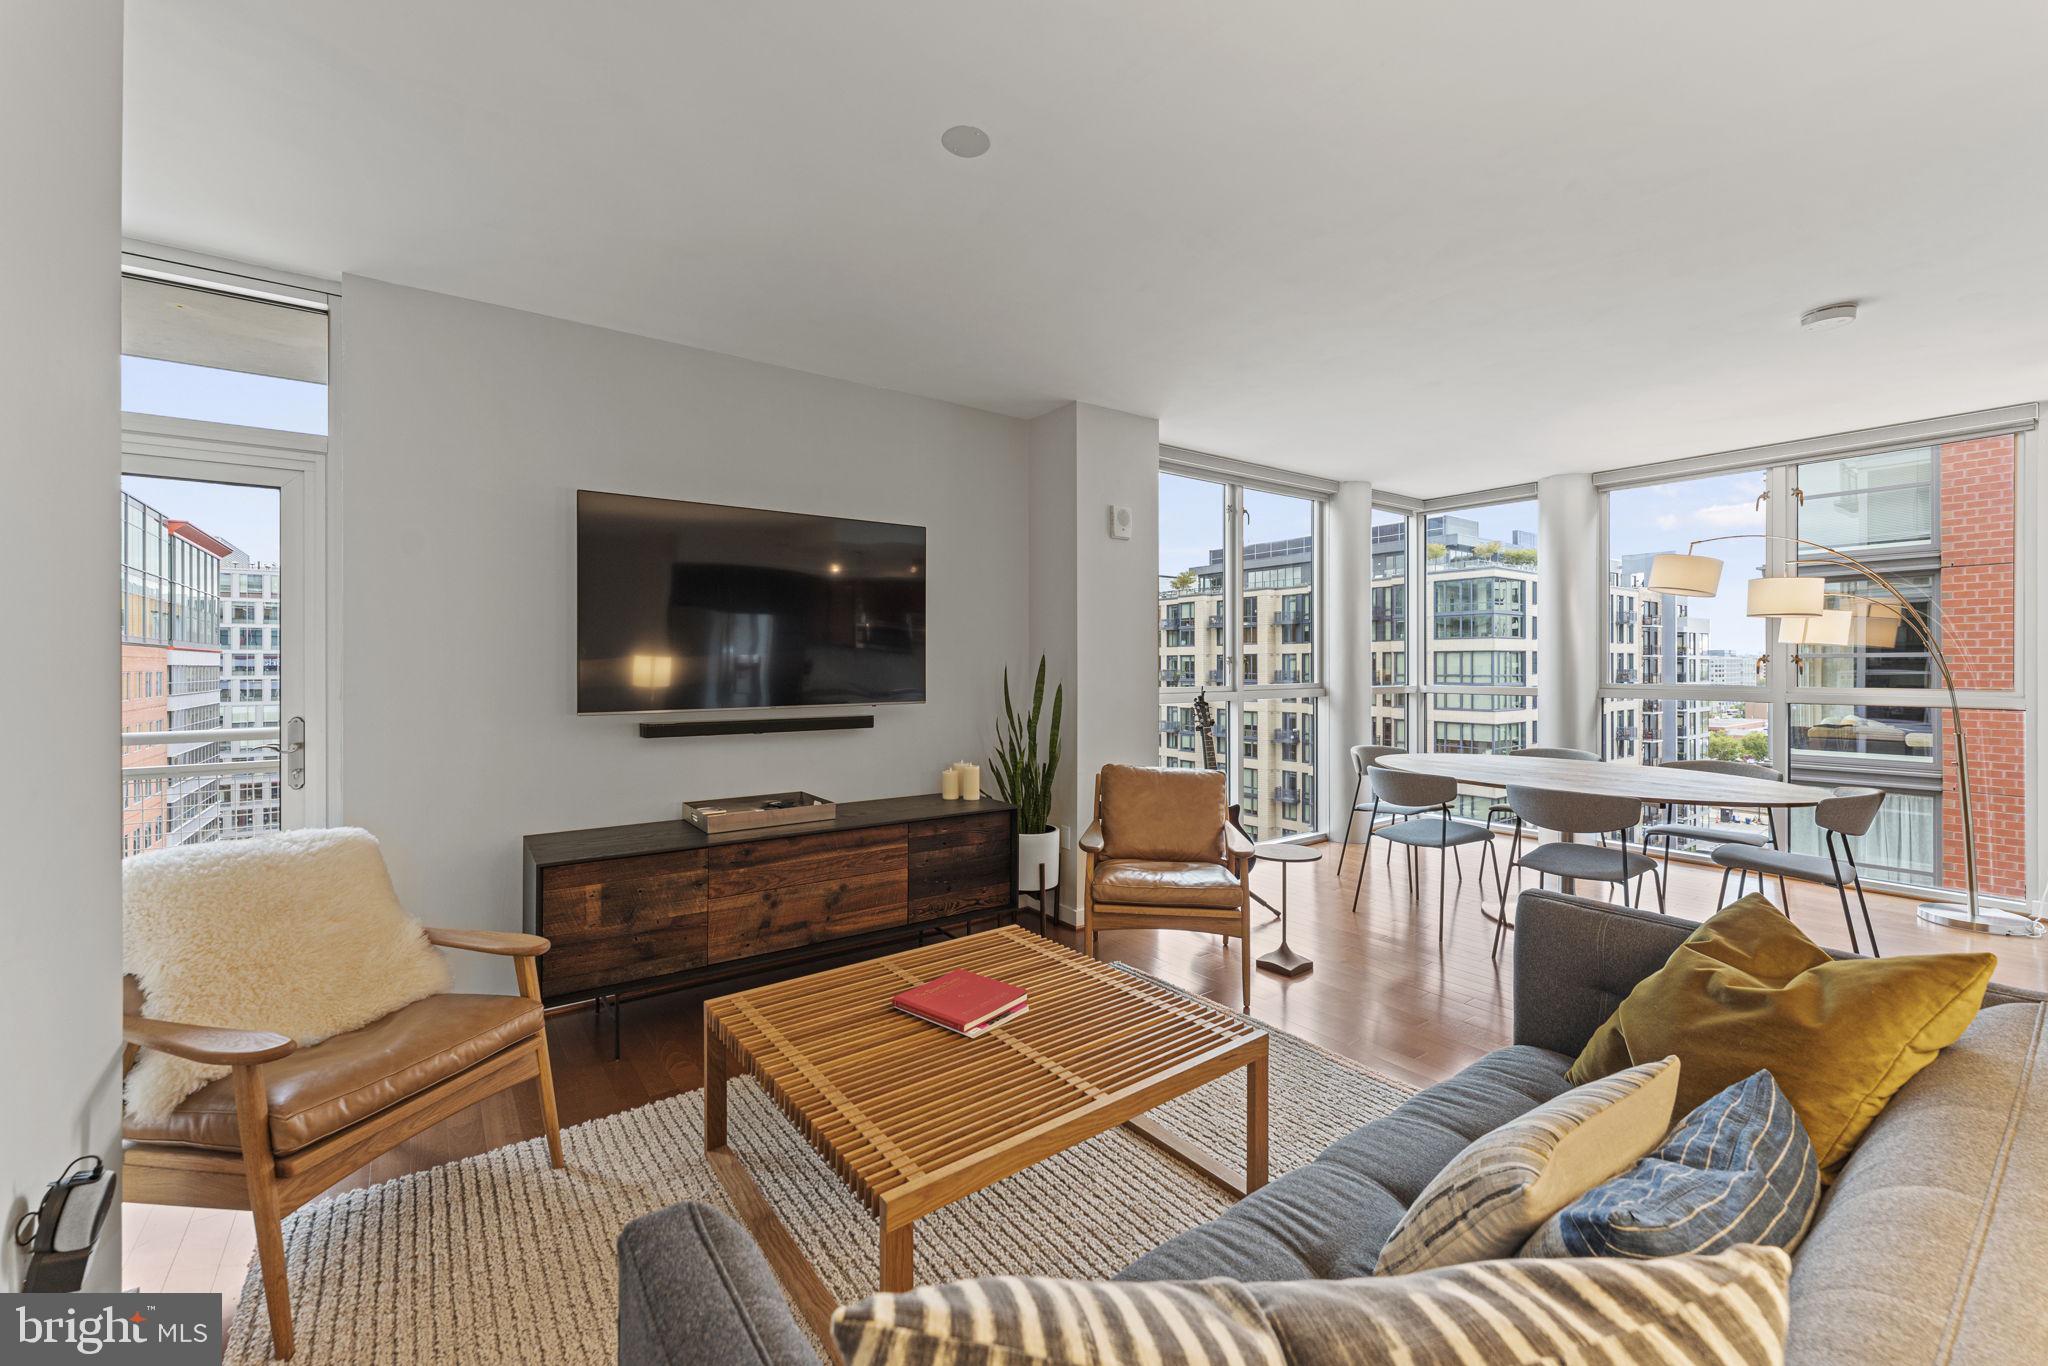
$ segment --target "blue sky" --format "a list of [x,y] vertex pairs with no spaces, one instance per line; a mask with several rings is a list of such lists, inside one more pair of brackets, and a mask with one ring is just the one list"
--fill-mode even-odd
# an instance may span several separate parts
[[[1765,473],[1753,471],[1615,491],[1609,495],[1609,538],[1611,554],[1616,558],[1643,553],[1683,553],[1693,539],[1745,532],[1763,533],[1766,513],[1754,505],[1765,486]],[[1689,602],[1691,615],[1709,621],[1707,649],[1761,653],[1765,643],[1764,622],[1747,617],[1746,585],[1764,559],[1765,543],[1760,540],[1738,540],[1702,547],[1700,552],[1725,561],[1719,596]]]
[[[1206,563],[1211,551],[1223,546],[1224,485],[1162,473],[1159,485],[1159,573],[1170,578],[1183,570]],[[1307,536],[1313,531],[1313,505],[1310,500],[1249,490],[1246,495],[1244,538],[1247,544]]]
[[[327,427],[327,389],[324,385],[123,355],[121,362],[123,411],[324,435]],[[254,560],[275,563],[280,559],[280,498],[276,489],[124,475],[123,488],[170,518],[188,521],[247,552]]]
[[121,357],[122,405],[124,411],[324,435],[327,431],[327,387],[321,384],[130,356]]
[[279,495],[276,489],[126,475],[122,481],[123,489],[172,519],[185,520],[247,552],[253,560],[279,563]]

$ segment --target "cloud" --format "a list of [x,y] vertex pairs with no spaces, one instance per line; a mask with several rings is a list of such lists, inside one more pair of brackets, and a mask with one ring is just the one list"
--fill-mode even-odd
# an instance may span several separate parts
[[1676,514],[1666,513],[1657,516],[1654,520],[1655,525],[1661,530],[1670,531],[1678,529],[1681,520]]
[[1750,503],[1727,503],[1702,506],[1694,511],[1693,516],[1700,523],[1720,529],[1747,529],[1758,525],[1762,519],[1761,514]]

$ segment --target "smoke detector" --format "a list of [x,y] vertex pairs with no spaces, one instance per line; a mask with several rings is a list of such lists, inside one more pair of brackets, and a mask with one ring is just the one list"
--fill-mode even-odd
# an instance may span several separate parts
[[969,125],[958,125],[947,129],[941,136],[941,144],[949,152],[958,157],[971,159],[981,156],[990,149],[991,139],[983,129]]
[[1801,315],[1799,322],[1802,329],[1810,331],[1821,331],[1841,328],[1854,322],[1858,315],[1858,304],[1852,301],[1845,301],[1814,308]]

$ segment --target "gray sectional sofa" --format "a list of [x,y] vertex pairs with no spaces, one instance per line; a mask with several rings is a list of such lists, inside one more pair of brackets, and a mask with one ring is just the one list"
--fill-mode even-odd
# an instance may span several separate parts
[[[2040,1270],[2048,1261],[2048,1023],[2040,995],[1994,985],[1970,1031],[1895,1097],[1846,1167],[1794,1261],[1788,1360],[1798,1366],[1889,1366],[1893,1363],[2048,1361],[2048,1317],[2035,1308]],[[1170,1239],[1119,1273],[1124,1280],[1227,1278],[1248,1281],[1365,1277],[1406,1206],[1447,1161],[1473,1139],[1565,1090],[1564,1072],[1590,1035],[1640,979],[1659,968],[1693,924],[1544,891],[1528,891],[1516,905],[1514,1041],[1333,1144],[1313,1162],[1273,1181],[1214,1220]],[[707,1206],[683,1204],[637,1219],[620,1234],[619,1352],[621,1363],[815,1363],[816,1353],[793,1319],[767,1262],[738,1224]],[[1997,946],[1958,940],[1958,950]]]

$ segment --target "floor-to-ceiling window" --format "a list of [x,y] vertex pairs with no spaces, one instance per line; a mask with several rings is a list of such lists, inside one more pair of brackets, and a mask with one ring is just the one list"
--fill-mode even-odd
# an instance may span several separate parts
[[122,341],[123,489],[121,508],[122,853],[242,837],[318,820],[325,808],[319,725],[324,709],[323,474],[326,446],[329,295],[149,258],[124,260]]
[[1423,749],[1439,753],[1504,753],[1537,743],[1536,692],[1539,682],[1537,503],[1527,499],[1446,510],[1433,509],[1423,515],[1423,599],[1418,616],[1427,668]]
[[[1833,547],[1881,571],[1934,627],[1963,691],[1982,889],[1995,896],[2026,894],[2026,715],[2018,665],[2020,434],[1998,432],[1667,479],[1610,478],[1606,494],[1608,672],[1602,688],[1602,737],[1608,759],[1649,763],[1709,758],[1751,763],[1817,786],[1870,785],[1888,794],[1876,826],[1858,843],[1859,859],[1873,879],[1915,887],[1959,887],[1964,879],[1959,793],[1946,695],[1923,636],[1870,579],[1802,541]],[[1847,645],[1821,623],[1773,625],[1747,615],[1746,583],[1765,572],[1822,578],[1828,609],[1850,619]],[[1682,600],[1644,590],[1654,554],[1684,551],[1694,542],[1726,564],[1718,598]],[[1790,823],[1794,848],[1819,848],[1809,813]]]
[[1371,515],[1369,585],[1371,685],[1372,690],[1369,744],[1409,748],[1419,675],[1411,669],[1411,591],[1410,512],[1376,505]]
[[[2026,714],[2016,689],[2018,435],[2003,433],[1791,465],[1787,520],[1799,538],[1838,548],[1890,578],[1919,615],[1930,621],[1964,698],[1981,889],[1992,895],[2018,897],[2026,894]],[[1953,725],[1927,643],[1910,613],[1877,632],[1853,631],[1849,645],[1796,643],[1790,663],[1789,762],[1794,781],[1878,786],[1888,793],[1879,824],[1859,844],[1859,858],[1886,879],[1918,886],[1956,886],[1964,879],[1964,861]],[[1891,599],[1863,577],[1810,548],[1798,547],[1793,572],[1824,579],[1830,609],[1851,611],[1858,626]],[[1810,819],[1795,822],[1795,847],[1818,847]]]
[[[1763,683],[1767,639],[1764,622],[1746,616],[1746,582],[1765,562],[1767,476],[1760,468],[1649,483],[1612,490],[1605,500],[1608,567],[1605,590],[1606,667],[1601,688],[1601,741],[1605,759],[1646,765],[1701,760],[1746,763],[1768,773],[1773,765],[1771,707]],[[1694,540],[1731,535],[1750,537],[1701,548],[1721,551],[1729,566],[1716,597],[1702,599],[1650,593],[1646,587],[1656,554],[1683,552]],[[1767,818],[1755,810],[1674,811],[1678,820],[1721,824],[1763,824]]]
[[1317,613],[1323,507],[1318,498],[1235,480],[1215,480],[1167,469],[1159,475],[1159,762],[1165,766],[1218,768],[1228,772],[1243,826],[1257,839],[1319,833],[1329,822],[1322,795],[1321,723],[1324,692]]
[[[1539,678],[1537,503],[1520,496],[1506,501],[1455,505],[1387,505],[1374,508],[1370,537],[1371,742],[1437,753],[1503,753],[1537,743],[1536,694]],[[1490,802],[1475,790],[1461,804],[1480,815]]]

